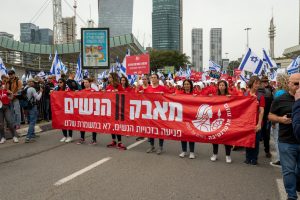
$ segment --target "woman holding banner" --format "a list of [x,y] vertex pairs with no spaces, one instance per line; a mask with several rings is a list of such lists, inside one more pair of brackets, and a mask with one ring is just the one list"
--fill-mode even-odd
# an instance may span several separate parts
[[[57,87],[54,88],[55,91],[69,91],[71,90],[67,87],[66,80],[62,78],[61,77],[58,81],[58,83]],[[73,134],[72,130],[62,130],[63,134],[64,137],[60,140],[60,142],[64,142],[68,143],[72,142],[73,138],[72,140],[72,132]]]
[[[84,79],[83,84],[84,82],[84,88],[86,88],[80,91],[84,92],[95,92],[95,90],[91,88],[91,84],[93,83],[93,79],[91,78],[86,78],[88,79]],[[85,141],[85,131],[80,131],[81,135],[81,137],[79,141],[76,143],[79,145],[84,143]],[[90,145],[96,145],[97,143],[96,136],[97,138],[97,134],[98,133],[94,132],[92,134],[92,139],[90,143]]]
[[[218,88],[217,93],[218,96],[228,96],[230,95],[228,89],[228,85],[226,81],[224,80],[222,80],[218,82],[217,87]],[[228,145],[225,145],[226,159],[226,163],[231,163],[232,161],[231,156],[230,158],[231,150],[232,146]],[[210,159],[213,162],[217,160],[218,150],[219,145],[217,144],[213,144],[213,154]]]
[[[158,93],[162,94],[164,93],[168,93],[167,88],[166,90],[165,86],[159,85],[159,78],[157,74],[152,74],[151,77],[151,83],[153,84],[143,91],[146,93]],[[149,138],[149,140],[151,147],[145,152],[150,153],[151,153],[155,151],[154,142],[155,142],[154,138]],[[159,155],[162,153],[163,149],[164,139],[159,139],[159,147],[156,152],[158,156]]]
[[[193,85],[191,80],[186,80],[188,79],[184,80],[183,85],[183,89],[184,89],[182,94],[191,95],[193,95]],[[182,151],[179,155],[179,157],[184,158],[187,154],[187,142],[185,141],[181,141]],[[190,152],[189,157],[191,159],[195,159],[194,149],[195,147],[195,142],[189,142],[189,148]]]
[[[109,92],[114,92],[123,91],[123,88],[120,83],[119,78],[117,73],[109,73],[108,79],[108,83],[109,83],[106,88],[106,91]],[[112,142],[106,146],[109,148],[117,147],[119,149],[124,150],[128,149],[122,144],[122,139],[121,135],[111,134],[112,138]],[[118,141],[118,144],[116,143],[116,137]]]

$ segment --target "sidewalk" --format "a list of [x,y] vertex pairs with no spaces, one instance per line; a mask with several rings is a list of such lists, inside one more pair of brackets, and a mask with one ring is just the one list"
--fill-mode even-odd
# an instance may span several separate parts
[[[37,123],[36,124],[35,129],[35,133],[39,133],[47,131],[52,129],[52,123],[50,120],[49,122],[45,121],[41,121]],[[27,134],[28,126],[30,125],[26,124],[23,124],[25,125],[21,125],[20,129],[16,130],[17,134],[21,137],[25,136]],[[11,134],[9,130],[5,130],[6,139],[10,139],[12,138]]]

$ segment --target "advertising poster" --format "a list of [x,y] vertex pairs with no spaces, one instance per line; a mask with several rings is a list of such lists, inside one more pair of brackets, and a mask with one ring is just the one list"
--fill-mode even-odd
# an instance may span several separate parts
[[81,43],[82,67],[85,68],[100,68],[102,69],[109,68],[109,29],[107,28],[85,28],[81,29]]

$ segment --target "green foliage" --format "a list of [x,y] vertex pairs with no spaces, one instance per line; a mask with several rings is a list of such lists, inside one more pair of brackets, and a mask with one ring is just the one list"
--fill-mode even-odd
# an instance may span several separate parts
[[184,66],[191,63],[189,61],[189,56],[188,56],[177,51],[167,50],[153,50],[151,51],[150,52],[150,61],[151,69],[152,71],[156,71],[157,68],[161,68],[165,66],[175,66],[175,70],[179,70],[180,65],[181,66]]
[[231,61],[228,66],[228,70],[227,70],[231,76],[232,74],[233,76],[234,70],[235,69],[237,69],[239,67],[240,63],[239,61]]

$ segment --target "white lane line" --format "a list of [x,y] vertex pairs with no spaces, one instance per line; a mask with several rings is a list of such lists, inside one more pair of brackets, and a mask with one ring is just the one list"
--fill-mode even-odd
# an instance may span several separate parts
[[276,179],[278,189],[279,195],[280,198],[278,199],[282,200],[286,200],[286,195],[287,197],[284,186],[283,179]]
[[54,182],[54,186],[59,186],[77,177],[78,176],[82,175],[83,173],[87,172],[100,165],[110,160],[111,158],[112,157],[109,157],[102,159],[82,169],[64,178],[60,180],[55,183]]
[[146,141],[147,141],[147,138],[144,139],[139,141],[138,141],[128,146],[127,149],[129,150],[141,144]]

